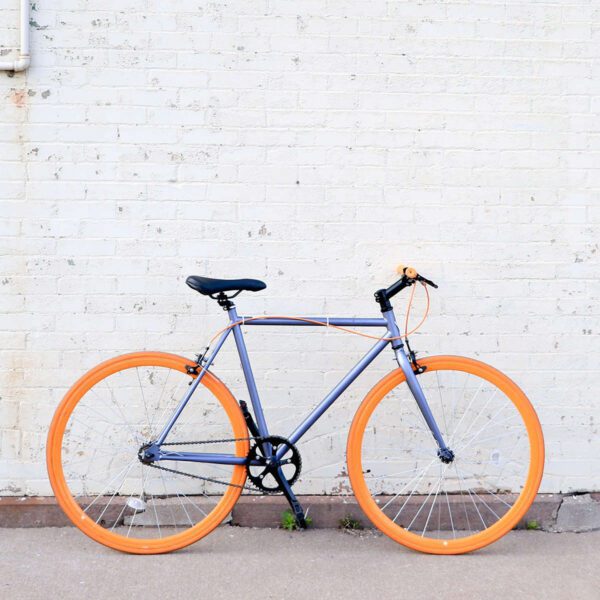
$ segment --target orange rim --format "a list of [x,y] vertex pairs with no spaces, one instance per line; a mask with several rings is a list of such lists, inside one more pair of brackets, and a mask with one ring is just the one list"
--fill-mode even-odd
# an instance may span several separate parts
[[347,460],[349,476],[357,501],[366,515],[376,527],[396,542],[415,550],[435,554],[456,554],[469,552],[493,543],[512,529],[525,514],[535,498],[543,475],[544,459],[544,442],[540,423],[533,407],[521,389],[508,377],[489,365],[472,359],[454,356],[438,356],[420,360],[420,364],[427,367],[428,371],[445,370],[463,371],[484,379],[499,389],[511,400],[523,419],[529,440],[530,462],[525,484],[519,497],[505,515],[490,527],[473,535],[457,539],[433,539],[420,536],[405,529],[391,520],[374,500],[363,475],[362,458],[362,448],[365,429],[373,412],[383,398],[394,388],[405,382],[405,376],[401,368],[391,372],[377,383],[366,396],[357,410],[350,429],[347,446]]
[[[99,381],[121,370],[142,366],[153,366],[170,368],[185,373],[190,361],[173,354],[157,352],[140,352],[120,356],[104,362],[90,370],[71,387],[58,407],[53,418],[48,436],[46,457],[49,477],[57,501],[69,519],[83,532],[95,541],[117,550],[139,554],[165,553],[184,547],[200,539],[217,527],[230,512],[241,493],[242,488],[230,486],[214,509],[201,521],[183,532],[159,539],[143,539],[127,538],[103,528],[88,517],[74,499],[65,480],[62,464],[62,440],[70,416],[80,399]],[[235,438],[247,438],[248,432],[243,416],[231,392],[217,377],[207,371],[201,382],[218,400],[227,414]],[[247,478],[245,466],[234,466],[230,483],[241,487]],[[236,456],[246,456],[249,450],[249,441],[241,439],[235,442]]]

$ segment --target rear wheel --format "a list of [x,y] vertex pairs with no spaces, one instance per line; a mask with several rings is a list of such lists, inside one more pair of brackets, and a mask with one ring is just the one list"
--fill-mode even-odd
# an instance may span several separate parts
[[535,498],[543,474],[544,450],[542,430],[532,405],[518,386],[502,373],[481,362],[462,357],[440,356],[418,361],[428,369],[418,378],[439,427],[455,458],[449,462],[443,462],[438,455],[435,442],[406,383],[401,368],[384,377],[366,396],[355,415],[348,438],[347,455],[350,480],[360,506],[377,528],[396,541],[415,550],[439,554],[454,554],[472,551],[494,542],[510,530],[524,515]]
[[[121,551],[143,554],[168,552],[191,544],[209,533],[229,514],[241,492],[246,479],[246,467],[178,461],[160,461],[154,464],[181,472],[163,471],[140,461],[138,454],[143,445],[155,439],[170,417],[194,377],[185,370],[190,361],[176,355],[154,352],[141,352],[117,357],[102,363],[88,372],[69,390],[55,413],[48,436],[47,462],[50,481],[59,504],[72,522],[95,541]],[[244,419],[234,398],[222,382],[208,371],[167,437],[166,442],[203,441],[201,445],[178,445],[164,448],[173,451],[216,452],[246,456],[249,450],[248,433]]]

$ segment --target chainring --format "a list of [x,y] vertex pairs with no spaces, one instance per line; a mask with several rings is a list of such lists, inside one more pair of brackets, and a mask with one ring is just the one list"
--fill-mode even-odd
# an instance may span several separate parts
[[[248,477],[254,486],[268,493],[283,491],[273,474],[280,466],[287,482],[290,486],[294,484],[300,475],[302,464],[300,453],[294,444],[282,436],[268,436],[261,439],[253,445],[247,456],[246,465]],[[263,447],[265,443],[270,444],[273,456],[283,447],[287,448],[279,461],[271,462],[264,456]],[[250,464],[258,461],[260,464]]]

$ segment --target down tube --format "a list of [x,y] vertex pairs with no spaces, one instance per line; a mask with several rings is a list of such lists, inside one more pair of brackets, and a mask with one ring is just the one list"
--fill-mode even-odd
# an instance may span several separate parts
[[[296,429],[289,437],[290,441],[295,444],[312,426],[323,414],[355,380],[381,352],[390,341],[386,339],[382,339],[375,344],[365,355],[332,390]],[[282,448],[282,454],[286,448]]]

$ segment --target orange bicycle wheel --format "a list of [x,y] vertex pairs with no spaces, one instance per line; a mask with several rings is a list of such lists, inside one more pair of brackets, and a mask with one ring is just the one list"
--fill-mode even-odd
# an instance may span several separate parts
[[[50,481],[58,502],[67,516],[78,528],[95,541],[117,550],[140,554],[169,552],[191,544],[209,533],[225,519],[239,497],[246,479],[245,465],[211,465],[204,463],[162,460],[158,465],[168,467],[172,471],[159,470],[138,460],[139,449],[160,432],[195,376],[187,373],[186,368],[190,361],[175,355],[156,352],[141,352],[116,357],[93,368],[72,386],[56,410],[49,432],[47,448],[47,464]],[[200,446],[187,447],[184,441],[200,444],[203,452],[218,452],[246,456],[249,450],[248,431],[241,411],[233,396],[221,381],[208,371],[165,441],[173,445],[168,450],[199,451]]]
[[408,388],[401,368],[391,372],[372,388],[359,407],[351,425],[347,446],[347,460],[351,484],[361,508],[374,525],[393,540],[412,549],[432,554],[459,554],[479,549],[495,541],[512,529],[525,514],[535,498],[543,475],[544,455],[543,435],[536,413],[522,390],[509,378],[497,370],[479,361],[455,356],[437,356],[418,361],[427,368],[418,378],[437,423],[454,456],[452,462],[444,462],[438,457],[436,444]]

